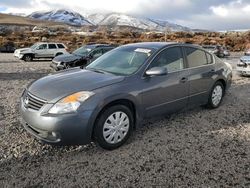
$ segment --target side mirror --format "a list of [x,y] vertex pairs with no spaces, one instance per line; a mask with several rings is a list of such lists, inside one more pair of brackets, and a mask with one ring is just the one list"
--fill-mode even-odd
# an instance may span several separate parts
[[160,76],[167,75],[167,69],[164,67],[154,67],[146,71],[146,75],[149,76]]

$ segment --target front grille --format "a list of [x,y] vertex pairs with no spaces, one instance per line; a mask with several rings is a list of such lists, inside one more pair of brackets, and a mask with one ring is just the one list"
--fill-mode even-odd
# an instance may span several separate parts
[[23,98],[24,106],[27,108],[38,111],[39,110],[41,109],[46,102],[46,101],[37,97],[33,95],[28,92],[27,91]]

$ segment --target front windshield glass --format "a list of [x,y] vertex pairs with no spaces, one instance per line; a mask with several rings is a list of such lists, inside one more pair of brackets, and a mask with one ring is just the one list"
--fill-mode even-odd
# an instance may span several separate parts
[[82,56],[86,56],[93,48],[92,48],[88,46],[84,46],[82,47],[77,49],[72,53],[74,54]]
[[154,50],[149,48],[140,48],[128,46],[124,47],[121,47],[113,50],[105,54],[86,67],[86,69],[93,70],[97,70],[107,72],[118,75],[130,75],[136,72],[147,59],[153,54]]
[[29,48],[33,49],[37,49],[35,48],[40,44],[36,43]]

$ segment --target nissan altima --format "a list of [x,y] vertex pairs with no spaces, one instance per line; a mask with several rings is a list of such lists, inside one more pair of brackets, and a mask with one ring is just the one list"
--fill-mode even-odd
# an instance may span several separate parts
[[219,107],[228,88],[230,87],[232,78],[232,67],[215,56],[202,48],[191,44],[171,43],[156,43],[139,43],[124,45],[108,52],[93,62],[85,68],[74,68],[50,75],[37,80],[28,86],[23,93],[21,97],[21,105],[20,109],[24,127],[27,131],[40,140],[47,143],[60,145],[85,144],[95,141],[102,147],[110,150],[118,147],[125,143],[130,136],[132,131],[141,124],[142,120],[147,118],[175,112],[187,107],[204,105],[210,108],[215,108]]

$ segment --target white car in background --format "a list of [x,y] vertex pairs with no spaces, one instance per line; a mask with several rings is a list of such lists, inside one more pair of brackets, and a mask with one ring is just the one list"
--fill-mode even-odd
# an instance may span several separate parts
[[246,55],[244,56],[250,56],[250,49],[247,49],[244,54]]
[[27,61],[31,61],[35,58],[53,58],[59,55],[68,54],[67,49],[67,47],[62,43],[53,43],[39,42],[41,43],[36,43],[32,46],[29,48],[23,48],[15,50],[14,55],[16,57],[22,60]]
[[238,73],[241,75],[250,76],[250,55],[248,56],[244,56],[240,58],[240,62],[237,64],[237,68],[236,68]]

